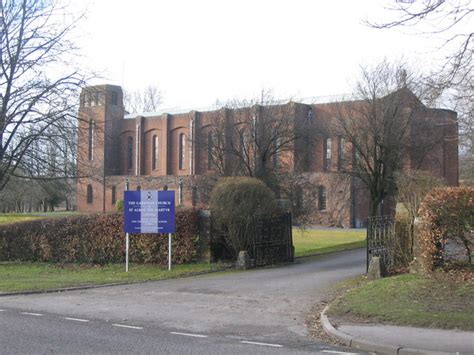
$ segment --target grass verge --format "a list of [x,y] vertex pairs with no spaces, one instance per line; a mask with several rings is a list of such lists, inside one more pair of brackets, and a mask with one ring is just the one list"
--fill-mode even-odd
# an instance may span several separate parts
[[429,278],[412,274],[406,274],[369,282],[365,282],[362,286],[350,291],[333,303],[327,313],[331,316],[341,317],[349,321],[379,323],[407,326],[413,326],[444,329],[457,329],[474,331],[474,284],[470,282],[453,281],[446,274],[438,273]]
[[50,289],[114,283],[136,282],[154,280],[176,277],[219,269],[221,267],[207,263],[197,263],[178,265],[173,266],[171,271],[168,271],[166,267],[155,265],[137,265],[131,264],[128,273],[125,273],[123,264],[116,264],[101,266],[79,265],[74,264],[68,265],[60,265],[44,263],[19,263],[10,262],[6,263],[0,263],[0,292],[10,292],[41,291]]
[[365,229],[357,230],[332,229],[302,230],[295,228],[293,230],[293,242],[295,249],[295,256],[299,257],[304,256],[308,256],[314,254],[352,249],[366,246],[366,233]]

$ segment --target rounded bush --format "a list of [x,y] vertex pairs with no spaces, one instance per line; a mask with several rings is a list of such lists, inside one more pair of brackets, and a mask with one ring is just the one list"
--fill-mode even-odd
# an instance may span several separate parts
[[239,251],[248,250],[251,243],[249,229],[254,216],[268,216],[276,213],[277,205],[275,195],[262,181],[255,178],[245,177],[228,177],[221,179],[211,193],[210,205],[211,213],[215,226],[223,231],[225,241],[229,250],[234,256],[238,255]]

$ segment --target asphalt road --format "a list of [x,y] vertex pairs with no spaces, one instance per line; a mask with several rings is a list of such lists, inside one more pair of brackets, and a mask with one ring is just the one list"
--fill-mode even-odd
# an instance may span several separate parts
[[360,250],[336,253],[298,261],[294,264],[271,268],[241,272],[229,272],[209,274],[196,277],[68,292],[0,297],[0,353],[158,353],[195,354],[300,353],[345,351],[340,348],[318,343],[308,337],[304,321],[312,305],[324,297],[326,288],[335,282],[364,273],[365,252]]

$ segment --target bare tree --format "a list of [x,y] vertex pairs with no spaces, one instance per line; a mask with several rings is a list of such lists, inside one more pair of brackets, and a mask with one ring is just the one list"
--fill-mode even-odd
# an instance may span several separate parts
[[[359,179],[368,191],[370,198],[369,216],[376,216],[379,212],[379,207],[384,198],[394,194],[396,188],[395,179],[395,173],[403,169],[413,149],[412,136],[423,129],[429,138],[425,140],[417,139],[417,156],[422,155],[428,151],[432,145],[440,141],[434,137],[435,131],[428,133],[430,125],[418,115],[415,121],[416,113],[421,112],[424,106],[409,88],[417,87],[414,78],[409,76],[401,66],[384,61],[373,68],[362,68],[361,78],[356,86],[353,101],[337,103],[334,132],[352,147],[353,155],[352,163],[344,165],[341,169]],[[419,141],[426,142],[427,146],[419,145]]]
[[414,237],[414,226],[416,217],[418,217],[418,212],[422,202],[425,197],[433,188],[442,186],[446,183],[441,179],[437,178],[426,172],[415,170],[396,173],[397,193],[397,201],[402,202],[407,212],[407,216],[406,220],[407,224],[408,244],[404,254],[405,260],[411,261],[413,255]]
[[137,90],[129,92],[125,91],[124,96],[124,105],[126,110],[132,113],[137,113],[156,112],[162,104],[163,98],[162,92],[155,86],[148,86],[141,90]]
[[270,92],[263,90],[260,98],[248,100],[233,100],[226,103],[222,110],[223,115],[218,115],[212,123],[208,133],[207,146],[209,150],[208,162],[219,172],[223,175],[242,175],[259,178],[274,190],[278,190],[276,175],[283,171],[291,170],[293,161],[287,154],[292,150],[296,141],[309,133],[295,120],[294,103],[283,103],[274,99]]
[[408,1],[390,0],[387,8],[393,15],[393,19],[385,22],[367,21],[368,26],[379,29],[404,29],[416,35],[424,35],[431,40],[438,37],[439,47],[436,51],[443,50],[446,54],[442,61],[441,65],[427,74],[423,81],[431,87],[432,100],[443,98],[444,104],[458,112],[460,140],[461,175],[464,181],[474,181],[474,167],[472,156],[474,154],[473,103],[474,88],[473,83],[474,32],[472,30],[472,24],[474,13],[474,8],[472,0],[428,0]]
[[441,45],[446,48],[451,49],[445,58],[442,69],[432,82],[441,90],[450,87],[472,87],[473,63],[473,47],[474,33],[470,25],[474,12],[471,0],[436,0],[402,1],[394,0],[388,8],[395,15],[393,20],[385,22],[366,22],[371,26],[378,29],[407,28],[414,29],[416,34],[424,34],[435,35],[446,34]]
[[457,101],[457,106],[459,121],[460,137],[460,179],[466,184],[474,185],[474,99],[473,101],[474,93],[474,85],[469,92],[470,96],[467,95],[463,98]]
[[64,165],[58,163],[57,159],[51,159],[51,153],[55,152],[56,156],[69,156],[74,151],[75,141],[70,137],[74,138],[77,127],[76,114],[80,87],[84,84],[84,76],[74,69],[72,55],[76,48],[69,38],[78,20],[71,16],[53,0],[40,1],[32,0],[0,0],[1,17],[0,22],[0,155],[0,191],[4,188],[10,177],[29,178],[39,177],[56,179],[64,175]]

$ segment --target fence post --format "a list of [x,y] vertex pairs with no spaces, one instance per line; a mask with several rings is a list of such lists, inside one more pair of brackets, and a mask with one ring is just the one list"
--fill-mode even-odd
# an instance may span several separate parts
[[367,218],[367,219],[366,244],[366,273],[368,272],[369,262],[369,250],[370,232],[371,225],[370,221],[370,217]]

